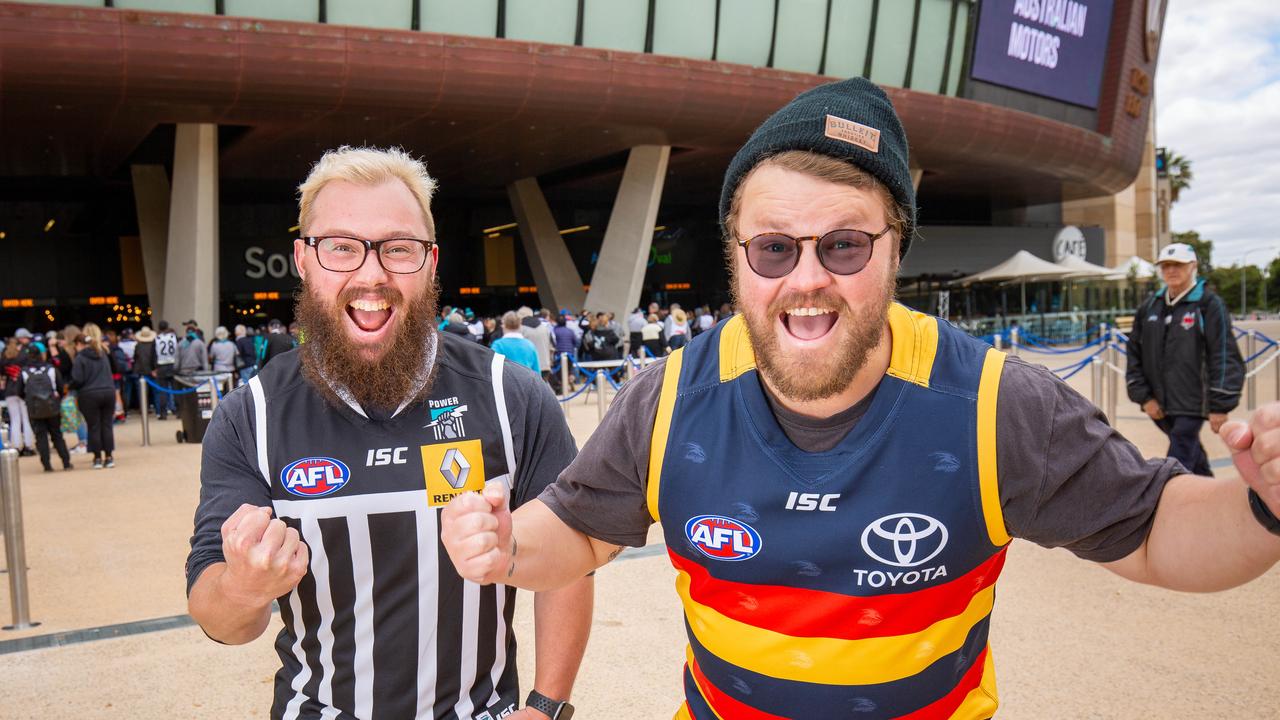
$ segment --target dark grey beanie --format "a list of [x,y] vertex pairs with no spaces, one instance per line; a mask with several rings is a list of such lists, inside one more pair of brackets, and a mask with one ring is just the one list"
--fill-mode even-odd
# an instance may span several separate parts
[[734,157],[726,171],[720,202],[720,221],[722,230],[736,187],[753,167],[763,159],[790,150],[810,151],[849,162],[869,173],[885,185],[892,196],[906,210],[907,220],[900,242],[900,257],[905,255],[915,234],[916,218],[915,194],[908,161],[909,152],[906,134],[889,98],[881,88],[868,80],[859,77],[816,87],[802,93],[763,122]]

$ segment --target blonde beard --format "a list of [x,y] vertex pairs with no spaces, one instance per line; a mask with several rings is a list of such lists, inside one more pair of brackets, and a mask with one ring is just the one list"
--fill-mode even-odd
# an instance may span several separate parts
[[[824,293],[801,295],[792,294],[778,298],[762,313],[746,306],[741,300],[738,272],[736,266],[731,279],[735,309],[742,314],[746,323],[758,370],[770,389],[785,399],[795,402],[812,402],[831,398],[845,391],[852,383],[880,341],[888,320],[888,310],[896,294],[896,262],[892,272],[888,273],[883,292],[855,313],[838,295]],[[843,327],[836,349],[830,353],[799,353],[795,357],[783,351],[775,327],[776,318],[789,307],[811,305],[836,309],[838,314],[837,330]]]

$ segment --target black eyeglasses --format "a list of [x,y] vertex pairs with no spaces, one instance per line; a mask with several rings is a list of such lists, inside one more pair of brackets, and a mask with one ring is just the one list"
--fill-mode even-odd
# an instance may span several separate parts
[[875,241],[888,233],[892,226],[886,226],[883,230],[875,234],[849,229],[834,230],[821,236],[794,237],[781,233],[763,233],[746,240],[737,240],[738,244],[744,248],[748,264],[755,273],[763,277],[774,279],[786,276],[798,265],[800,254],[800,242],[810,240],[815,241],[818,259],[822,266],[830,272],[839,275],[852,275],[862,270],[872,256]]
[[341,236],[326,236],[301,238],[307,246],[315,249],[321,267],[332,272],[353,272],[363,266],[369,251],[374,250],[382,268],[391,274],[412,274],[421,270],[434,244],[432,240],[422,240],[414,238],[391,238],[374,241],[360,238]]

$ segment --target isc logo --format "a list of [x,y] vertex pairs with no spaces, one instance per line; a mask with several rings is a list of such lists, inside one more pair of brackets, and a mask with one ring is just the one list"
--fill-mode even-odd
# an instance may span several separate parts
[[286,490],[293,494],[305,497],[319,497],[333,493],[345,486],[350,477],[350,471],[344,463],[333,458],[321,457],[310,457],[294,461],[281,470],[281,482]]
[[759,552],[762,544],[760,534],[749,525],[730,518],[713,515],[702,515],[691,518],[686,524],[685,529],[686,535],[692,545],[709,558],[727,561],[739,561],[751,558]]

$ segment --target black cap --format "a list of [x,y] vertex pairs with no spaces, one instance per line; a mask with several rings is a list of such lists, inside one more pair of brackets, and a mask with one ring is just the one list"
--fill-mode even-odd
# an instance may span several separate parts
[[916,217],[915,192],[908,161],[909,151],[905,131],[886,93],[880,87],[866,79],[859,77],[818,86],[802,93],[763,122],[734,157],[726,171],[720,202],[720,223],[723,228],[735,190],[744,177],[763,159],[791,150],[808,151],[849,162],[870,174],[885,185],[894,199],[906,212],[906,221],[900,241],[900,257],[905,255],[915,233]]

